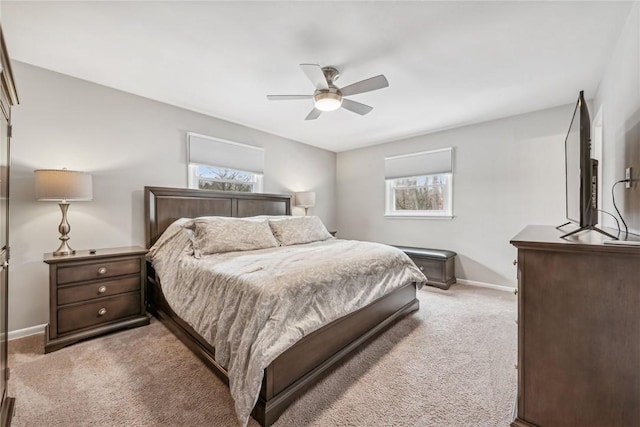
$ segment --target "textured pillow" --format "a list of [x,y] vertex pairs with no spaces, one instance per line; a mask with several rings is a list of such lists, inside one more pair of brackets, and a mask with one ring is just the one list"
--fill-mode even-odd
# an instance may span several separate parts
[[165,249],[173,252],[186,252],[190,254],[193,252],[192,241],[193,232],[188,225],[192,222],[192,218],[180,218],[172,223],[161,235],[147,253],[147,259],[153,261],[157,254]]
[[267,220],[246,220],[238,218],[214,217],[193,219],[189,225],[194,230],[193,239],[194,256],[199,259],[204,255],[227,252],[255,250],[279,246],[272,233]]
[[307,216],[303,217],[291,217],[284,219],[273,219],[268,221],[274,236],[281,246],[309,243],[317,241],[323,241],[332,238],[332,236],[318,217],[314,216]]

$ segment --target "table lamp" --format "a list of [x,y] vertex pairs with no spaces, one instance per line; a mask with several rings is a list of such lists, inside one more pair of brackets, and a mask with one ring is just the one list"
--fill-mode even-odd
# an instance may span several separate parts
[[59,170],[49,169],[34,170],[35,180],[36,197],[38,201],[58,201],[62,214],[62,220],[58,228],[61,235],[59,238],[61,243],[57,250],[53,252],[54,256],[68,255],[75,254],[75,251],[68,245],[70,226],[67,220],[67,212],[69,205],[69,201],[87,201],[92,200],[92,176],[88,173],[63,169]]
[[303,207],[305,210],[305,216],[307,216],[308,208],[315,206],[316,192],[295,192],[294,195],[295,203],[293,204],[297,207]]

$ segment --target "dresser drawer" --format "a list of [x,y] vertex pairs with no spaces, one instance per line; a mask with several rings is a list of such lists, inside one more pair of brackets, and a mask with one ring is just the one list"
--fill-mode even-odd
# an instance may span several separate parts
[[62,305],[77,302],[129,292],[139,290],[141,286],[139,275],[111,280],[106,280],[80,285],[59,288],[57,292],[57,299],[58,305]]
[[92,262],[92,263],[61,266],[57,270],[57,281],[58,285],[95,279],[119,276],[124,275],[140,273],[140,257],[124,259],[116,260],[112,259],[101,262]]
[[114,296],[79,305],[59,309],[57,321],[58,325],[58,333],[61,334],[80,329],[105,323],[141,313],[141,296],[139,292],[132,293]]

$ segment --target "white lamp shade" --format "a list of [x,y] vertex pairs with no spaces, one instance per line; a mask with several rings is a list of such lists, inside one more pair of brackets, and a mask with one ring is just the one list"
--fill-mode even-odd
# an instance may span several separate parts
[[300,207],[304,207],[306,208],[315,206],[316,194],[315,192],[297,192],[294,194],[295,198],[295,206]]
[[39,201],[87,201],[92,200],[92,176],[88,173],[63,169],[64,170],[55,170],[48,169],[44,170],[34,170],[35,180],[36,199]]

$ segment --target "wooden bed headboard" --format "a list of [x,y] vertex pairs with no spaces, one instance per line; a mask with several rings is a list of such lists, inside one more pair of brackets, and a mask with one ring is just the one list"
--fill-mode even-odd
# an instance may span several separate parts
[[291,195],[283,195],[256,193],[246,193],[159,187],[145,187],[144,192],[145,214],[145,235],[146,247],[150,248],[169,225],[177,219],[185,217],[192,218],[203,216],[245,217],[260,215],[291,215]]

